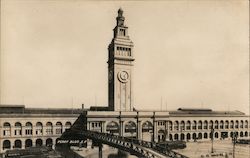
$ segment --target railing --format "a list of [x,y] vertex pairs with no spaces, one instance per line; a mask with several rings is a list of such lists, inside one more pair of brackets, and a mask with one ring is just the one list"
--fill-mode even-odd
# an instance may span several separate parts
[[131,153],[136,155],[139,157],[149,157],[160,158],[164,157],[177,158],[188,158],[188,157],[168,149],[164,148],[160,146],[155,143],[136,139],[128,138],[116,135],[114,135],[106,133],[102,133],[90,131],[82,131],[81,134],[85,137],[101,143],[107,144],[124,150],[124,149]]

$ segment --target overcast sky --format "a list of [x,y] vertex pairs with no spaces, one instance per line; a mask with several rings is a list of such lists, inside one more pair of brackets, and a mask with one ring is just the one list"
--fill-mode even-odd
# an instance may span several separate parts
[[148,2],[136,1],[125,2],[117,1],[63,1],[49,0],[45,1],[27,0],[2,0],[1,9],[1,104],[24,104],[28,107],[46,107],[79,108],[83,102],[86,107],[94,105],[106,106],[108,102],[108,72],[107,67],[108,53],[107,48],[113,37],[113,29],[116,23],[117,10],[122,7],[124,11],[125,23],[129,28],[129,35],[134,44],[135,63],[134,68],[134,87],[135,107],[139,109],[162,109],[175,109],[179,107],[198,108],[211,108],[215,110],[239,110],[247,113],[249,106],[249,43],[248,39],[249,23],[248,18],[249,10],[248,0],[220,1],[211,0],[199,2],[195,0],[163,1],[152,1]]

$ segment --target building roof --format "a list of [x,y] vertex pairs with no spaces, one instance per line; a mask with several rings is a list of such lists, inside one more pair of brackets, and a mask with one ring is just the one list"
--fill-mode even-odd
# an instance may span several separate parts
[[25,108],[25,106],[23,105],[0,105],[0,114],[80,114],[84,111],[82,109],[78,109],[74,108],[75,109],[65,108]]
[[245,113],[238,111],[214,111],[211,109],[194,108],[180,108],[176,111],[169,111],[171,117],[172,116],[178,116],[182,115],[183,116],[188,115],[192,114],[190,115],[198,116],[202,115],[203,116],[244,116],[245,114]]

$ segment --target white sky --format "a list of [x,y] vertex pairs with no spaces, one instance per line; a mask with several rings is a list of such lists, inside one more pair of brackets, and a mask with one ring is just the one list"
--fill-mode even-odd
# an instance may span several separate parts
[[80,108],[82,103],[87,107],[94,105],[105,106],[108,102],[108,72],[107,67],[108,53],[107,48],[113,36],[113,29],[116,23],[117,10],[122,7],[124,11],[125,23],[129,28],[129,34],[135,46],[134,87],[135,107],[139,109],[160,109],[162,100],[163,109],[175,109],[179,107],[210,108],[217,110],[239,110],[248,113],[249,107],[249,31],[249,5],[247,0],[205,1],[188,0],[170,1],[132,1],[128,2],[116,1],[63,1],[49,0],[45,1],[31,0],[2,0],[1,9],[1,104],[24,104],[28,107],[69,107]]

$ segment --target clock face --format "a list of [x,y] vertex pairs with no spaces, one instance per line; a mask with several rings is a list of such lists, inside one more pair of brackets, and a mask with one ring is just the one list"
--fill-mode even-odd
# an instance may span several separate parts
[[120,71],[118,74],[118,79],[122,82],[124,83],[128,81],[129,77],[129,76],[128,72],[124,71]]

